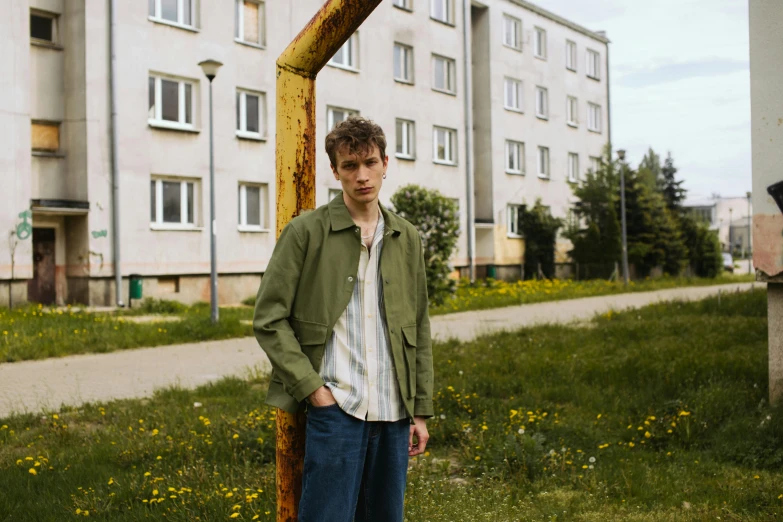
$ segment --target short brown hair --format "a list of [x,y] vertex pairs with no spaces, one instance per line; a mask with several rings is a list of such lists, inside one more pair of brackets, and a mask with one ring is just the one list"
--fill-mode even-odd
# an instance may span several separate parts
[[336,168],[336,152],[346,146],[350,154],[368,155],[374,146],[378,146],[382,161],[386,156],[386,137],[381,127],[371,120],[358,116],[351,116],[337,124],[326,137],[325,146],[331,165]]

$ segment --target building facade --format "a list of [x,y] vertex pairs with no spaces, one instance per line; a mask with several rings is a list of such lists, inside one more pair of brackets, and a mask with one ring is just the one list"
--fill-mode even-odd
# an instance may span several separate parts
[[709,224],[710,228],[716,231],[724,252],[730,252],[738,256],[744,257],[748,252],[752,251],[752,243],[750,225],[752,213],[752,202],[749,196],[743,197],[713,197],[712,199],[699,201],[695,200],[686,201],[683,206],[699,219]]
[[[209,299],[209,83],[198,64],[210,58],[224,63],[213,82],[216,215],[220,303],[233,303],[254,295],[275,243],[275,60],[321,5],[320,0],[207,2],[198,0],[115,1],[115,25],[110,24],[109,2],[93,0],[15,0],[1,7],[0,42],[12,52],[13,73],[0,80],[0,176],[4,182],[0,224],[8,241],[0,241],[0,302],[84,303],[104,306],[127,300],[129,274],[143,276],[145,295],[191,302]],[[608,140],[607,39],[523,1],[495,0],[472,4],[467,20],[460,0],[390,0],[381,4],[318,76],[316,138],[321,152],[316,168],[316,202],[319,206],[340,193],[321,144],[330,127],[354,112],[372,118],[387,131],[390,166],[382,197],[384,205],[399,187],[413,183],[436,189],[458,202],[462,233],[453,265],[463,268],[469,264],[468,233],[475,224],[475,264],[505,268],[507,278],[519,273],[524,247],[517,221],[518,209],[539,199],[557,216],[565,217],[571,198],[571,183],[577,183]],[[119,300],[115,294],[115,241],[125,289]],[[472,148],[466,149],[466,120],[473,118]],[[472,198],[465,189],[472,174],[476,188]],[[112,146],[112,82],[116,112]],[[110,37],[115,42],[113,83]],[[475,208],[475,223],[468,223],[468,208]],[[113,184],[113,161],[116,165],[116,190]]]

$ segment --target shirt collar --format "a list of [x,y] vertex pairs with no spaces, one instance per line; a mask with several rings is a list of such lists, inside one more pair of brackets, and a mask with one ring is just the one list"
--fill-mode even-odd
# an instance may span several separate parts
[[[333,231],[339,231],[354,227],[356,226],[345,204],[341,193],[331,201],[328,205],[331,227]],[[398,235],[401,231],[401,227],[395,215],[389,211],[382,205],[379,204],[381,212],[381,218],[386,226]]]

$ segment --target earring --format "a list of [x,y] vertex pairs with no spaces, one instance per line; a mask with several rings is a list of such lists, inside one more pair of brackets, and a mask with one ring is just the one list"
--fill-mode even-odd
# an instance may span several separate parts
[[382,179],[386,179],[387,175],[386,177],[386,173],[384,173],[382,177],[384,178]]

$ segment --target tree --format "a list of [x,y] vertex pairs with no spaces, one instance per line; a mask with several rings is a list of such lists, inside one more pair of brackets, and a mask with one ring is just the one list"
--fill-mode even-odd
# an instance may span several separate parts
[[659,155],[655,153],[653,149],[649,147],[647,154],[642,159],[638,167],[638,171],[644,183],[652,190],[657,190],[661,179],[662,169]]
[[660,188],[668,209],[672,212],[679,216],[682,212],[682,203],[686,197],[686,190],[681,186],[685,180],[676,180],[675,176],[678,170],[674,165],[670,151],[661,170]]
[[454,292],[456,282],[448,277],[452,269],[448,263],[456,247],[459,236],[459,217],[455,203],[436,190],[431,190],[415,185],[408,185],[399,188],[391,197],[391,201],[397,213],[416,227],[421,237],[424,253],[428,295],[430,302],[435,305],[442,304],[447,295]]
[[520,227],[525,239],[524,268],[525,279],[530,279],[536,277],[540,268],[546,278],[553,278],[555,274],[555,255],[557,232],[562,225],[562,220],[552,216],[549,208],[542,205],[540,198],[531,210],[523,209],[520,213]]
[[690,214],[683,214],[679,220],[684,241],[689,247],[689,254],[688,258],[691,269],[696,276],[713,278],[721,273],[723,264],[720,243],[716,231],[710,230],[708,224],[702,220]]

